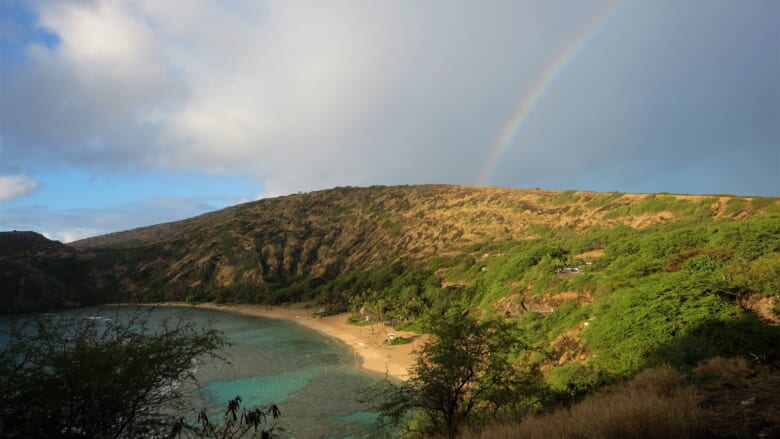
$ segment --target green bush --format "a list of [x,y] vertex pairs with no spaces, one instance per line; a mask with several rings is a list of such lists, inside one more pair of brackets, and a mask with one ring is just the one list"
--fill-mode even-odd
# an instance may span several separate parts
[[392,339],[388,339],[384,342],[389,346],[404,345],[409,343],[409,342],[406,338],[396,336],[396,337]]
[[606,379],[604,375],[598,371],[584,364],[572,362],[568,362],[550,370],[546,376],[546,381],[552,390],[573,397],[587,393],[603,385]]

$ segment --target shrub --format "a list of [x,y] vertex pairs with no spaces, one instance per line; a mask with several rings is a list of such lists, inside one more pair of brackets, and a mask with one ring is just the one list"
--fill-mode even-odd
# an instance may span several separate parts
[[126,322],[75,315],[38,318],[23,326],[13,328],[8,335],[8,342],[0,352],[0,393],[3,397],[0,407],[0,430],[5,438],[53,437],[96,438],[165,437],[174,423],[174,410],[185,408],[186,390],[194,383],[193,362],[201,356],[216,356],[215,351],[226,343],[225,338],[214,330],[205,330],[190,323],[164,323],[159,330],[149,330],[145,315],[136,314]]
[[409,342],[406,338],[396,336],[395,338],[386,340],[385,342],[386,344],[391,346],[400,345],[404,345],[409,343]]
[[450,310],[430,327],[432,339],[422,344],[416,364],[410,371],[410,380],[399,385],[382,380],[370,393],[374,393],[375,400],[381,401],[377,408],[381,415],[382,422],[399,423],[408,419],[410,413],[422,416],[425,433],[454,438],[460,428],[482,412],[494,413],[504,404],[518,399],[516,391],[517,377],[509,359],[510,352],[518,348],[519,342],[511,331],[511,327],[500,321],[479,321],[468,313],[456,308]]
[[714,379],[740,377],[745,377],[751,373],[746,359],[741,357],[728,358],[720,357],[716,357],[702,363],[692,370],[697,379],[706,381]]

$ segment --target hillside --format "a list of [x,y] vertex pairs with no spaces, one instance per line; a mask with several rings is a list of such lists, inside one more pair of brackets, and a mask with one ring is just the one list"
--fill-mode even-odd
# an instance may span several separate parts
[[[125,288],[155,294],[170,294],[171,290],[224,290],[248,285],[265,289],[274,301],[294,300],[343,274],[393,264],[405,267],[434,259],[476,254],[475,249],[498,242],[528,242],[538,238],[540,228],[578,233],[595,228],[603,229],[624,225],[639,229],[695,221],[725,220],[748,217],[765,211],[768,205],[777,205],[777,199],[611,194],[446,186],[413,186],[407,187],[341,188],[247,203],[187,220],[87,239],[72,244],[81,249],[122,249],[125,260],[118,267],[125,275]],[[262,297],[247,298],[260,301]]]

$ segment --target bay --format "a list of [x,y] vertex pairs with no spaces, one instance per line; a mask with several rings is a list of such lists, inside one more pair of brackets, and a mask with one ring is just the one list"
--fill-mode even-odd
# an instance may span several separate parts
[[137,312],[147,313],[151,329],[168,319],[183,318],[205,328],[212,328],[223,332],[231,344],[217,352],[226,360],[205,360],[197,364],[195,372],[200,387],[192,404],[192,413],[184,413],[193,420],[200,409],[205,408],[213,420],[222,418],[227,401],[241,395],[243,407],[249,408],[273,403],[279,406],[282,414],[277,429],[280,437],[301,438],[366,438],[380,436],[374,425],[376,414],[365,404],[357,401],[359,392],[384,377],[359,368],[359,360],[349,347],[336,340],[290,322],[208,309],[167,307],[154,308],[122,306],[118,307],[105,306],[73,311],[87,318],[106,318],[123,320]]

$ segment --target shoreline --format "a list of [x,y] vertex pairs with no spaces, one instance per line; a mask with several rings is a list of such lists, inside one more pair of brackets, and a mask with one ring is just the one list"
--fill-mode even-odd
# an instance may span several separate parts
[[[211,303],[191,304],[184,302],[164,302],[155,304],[146,304],[152,306],[162,306],[209,309],[232,312],[245,315],[288,321],[313,330],[343,342],[352,349],[360,360],[360,367],[369,371],[387,375],[402,381],[409,380],[409,369],[413,367],[416,361],[415,351],[421,342],[421,334],[405,331],[397,331],[380,324],[369,326],[354,325],[347,323],[348,313],[344,313],[322,317],[313,316],[313,310],[305,308],[305,304],[295,304],[287,306],[271,306],[250,304],[221,304]],[[408,344],[390,346],[385,343],[390,332],[409,340]]]

